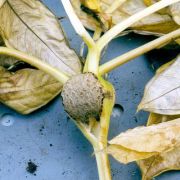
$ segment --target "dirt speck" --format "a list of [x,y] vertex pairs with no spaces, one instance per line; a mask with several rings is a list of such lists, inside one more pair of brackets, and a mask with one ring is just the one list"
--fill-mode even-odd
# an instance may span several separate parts
[[44,128],[45,129],[44,125],[42,125],[39,130],[40,134],[43,135],[44,135],[43,132]]
[[37,171],[37,167],[38,167],[35,163],[30,160],[29,161],[27,165],[26,170],[26,171],[30,173],[31,174],[35,175],[36,176],[35,172]]

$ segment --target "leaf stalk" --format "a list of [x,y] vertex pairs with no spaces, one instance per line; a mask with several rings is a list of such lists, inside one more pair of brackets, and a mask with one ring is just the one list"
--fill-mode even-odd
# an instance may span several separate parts
[[73,27],[74,27],[74,29],[79,36],[82,37],[83,41],[87,44],[88,48],[90,48],[94,46],[95,44],[94,40],[91,37],[84,27],[74,11],[71,4],[69,0],[61,0],[65,10]]
[[45,72],[53,77],[58,81],[63,84],[66,83],[66,82],[69,78],[66,74],[57,69],[42,61],[37,58],[27,54],[14,49],[9,48],[5,47],[0,47],[0,55],[5,55],[10,56],[27,63],[30,64],[35,67]]
[[102,75],[103,75],[122,65],[145,53],[147,53],[149,51],[159,47],[160,46],[177,38],[180,37],[180,28],[176,30],[163,36],[156,39],[139,47],[124,54],[111,60],[104,64],[100,66],[99,70],[99,74]]

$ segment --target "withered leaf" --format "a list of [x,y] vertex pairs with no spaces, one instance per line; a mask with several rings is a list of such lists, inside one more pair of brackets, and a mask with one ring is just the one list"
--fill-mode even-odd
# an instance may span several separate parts
[[11,47],[35,56],[44,61],[66,73],[72,75],[80,72],[81,66],[79,59],[75,52],[71,49],[70,49],[64,36],[63,30],[61,28],[57,20],[53,14],[39,1],[35,0],[6,0],[0,10],[0,32],[5,42],[6,46]]
[[97,0],[80,0],[83,6],[84,4],[85,6],[90,8],[91,9],[96,12],[99,12],[100,10],[100,3],[99,2],[101,1]]
[[[158,175],[166,171],[173,170],[180,170],[180,144],[176,145],[171,151],[165,152],[159,154],[143,160],[141,160],[137,162],[141,170],[142,174],[142,179],[145,180],[149,180]],[[148,120],[148,124],[147,125],[149,126],[153,124],[161,123],[162,122],[169,121],[178,117],[179,119],[180,115],[170,116],[157,114],[151,113]]]
[[3,41],[2,37],[0,35],[0,46],[2,46],[4,44]]
[[136,160],[145,159],[152,156],[163,152],[167,152],[173,149],[176,145],[180,143],[180,133],[179,135],[180,127],[180,119],[176,119],[176,120],[171,121],[158,124],[159,125],[154,125],[146,127],[138,127],[134,129],[126,131],[125,133],[122,133],[111,140],[109,142],[110,145],[107,148],[107,152],[122,163],[126,163],[131,162]]
[[0,66],[7,67],[9,67],[19,61],[19,60],[16,59],[8,56],[1,55],[0,58]]
[[159,123],[168,121],[180,118],[180,115],[163,115],[154,113],[150,113],[147,124],[147,126],[149,126],[153,124],[159,124]]
[[[20,60],[18,60],[8,56],[2,55],[0,57],[0,66],[7,67],[8,67],[14,64]],[[0,35],[0,46],[4,47],[5,45],[2,37]]]
[[46,104],[56,96],[58,95],[61,89],[61,84],[59,83],[53,78],[43,72],[39,70],[33,69],[23,69],[18,71],[14,73],[12,73],[8,71],[4,68],[0,66],[0,101],[10,107],[23,114],[27,114],[41,107]]
[[6,0],[0,0],[0,9],[2,5],[3,5]]
[[168,65],[167,67],[163,66],[162,69],[164,70],[158,70],[156,74],[150,81],[146,86],[145,89],[144,95],[142,100],[138,107],[139,110],[143,109],[143,110],[166,115],[176,115],[180,114],[180,69],[180,56],[178,56],[176,60],[173,64]]
[[[178,3],[175,3],[169,6],[169,7],[164,8],[158,12],[162,13],[160,14],[170,14],[173,18],[175,22],[179,25],[180,25],[180,2],[176,2]],[[144,0],[144,3],[148,6],[152,5],[152,4],[157,2],[161,0]]]
[[[40,1],[34,0],[6,0],[0,9],[0,33],[6,46],[17,49],[39,58],[40,59],[59,69],[67,74],[72,75],[76,74],[81,72],[81,64],[78,57],[74,51],[69,46],[62,29],[58,22],[56,18]],[[32,70],[34,75],[36,74],[38,80],[32,79],[36,82],[40,82],[41,92],[41,96],[37,95],[31,91],[31,96],[29,93],[29,97],[34,101],[30,101],[27,97],[27,93],[29,89],[36,89],[37,83],[35,87],[30,87],[32,86],[29,82],[24,86],[21,84],[22,89],[17,89],[17,88],[13,82],[7,92],[16,89],[16,101],[12,101],[11,98],[14,99],[13,93],[8,93],[8,96],[3,95],[1,101],[17,111],[24,113],[28,113],[33,111],[46,104],[54,97],[60,92],[62,85],[52,80],[50,76],[46,75],[47,80],[41,84],[41,80],[42,74],[38,71]],[[0,56],[0,65],[5,67],[13,64],[18,61],[8,56]],[[51,82],[55,83],[52,86],[53,90],[48,88]],[[4,91],[0,86],[0,92]],[[26,75],[24,71],[20,73]],[[27,70],[27,74],[30,70]],[[21,105],[18,104],[25,104]],[[22,79],[23,82],[23,76]]]
[[115,144],[108,146],[107,151],[107,153],[111,155],[118,161],[125,164],[138,160],[145,159],[153,156],[154,155],[158,153],[154,152],[140,152],[126,148],[123,148],[125,147],[118,145],[113,145]]
[[[112,25],[108,27],[105,28],[111,28],[111,26],[115,25],[120,22],[121,22],[129,17],[134,14],[146,8],[148,4],[146,4],[144,0],[128,0],[123,3],[122,2],[120,6],[117,6],[113,12],[109,13],[109,9],[113,3],[115,1],[113,0],[100,0],[99,2],[101,11],[100,12],[96,12],[91,9],[91,7],[87,5],[87,9],[88,8],[94,13],[96,13],[96,16],[92,15],[92,13],[89,13],[89,14],[81,9],[81,4],[80,0],[71,0],[72,3],[77,14],[86,28],[93,30],[96,30],[97,27],[102,29],[103,32],[104,27],[102,27],[107,25],[104,22],[110,21],[107,23]],[[144,18],[130,27],[131,30],[137,33],[144,34],[149,34],[160,35],[174,30],[178,28],[180,26],[173,19],[169,14],[168,11],[166,13],[162,13],[158,12],[148,16]],[[176,8],[172,7],[172,13],[177,14],[176,6],[174,7]],[[97,15],[100,18],[96,18]]]
[[179,25],[180,25],[180,2],[173,4],[169,7],[170,11],[170,13],[172,16],[175,22]]
[[180,146],[177,146],[172,150],[168,152],[161,153],[160,155],[153,156],[147,159],[139,161],[138,164],[140,167],[142,174],[142,180],[149,180],[156,176],[157,176],[162,173],[166,171],[173,170],[180,170]]

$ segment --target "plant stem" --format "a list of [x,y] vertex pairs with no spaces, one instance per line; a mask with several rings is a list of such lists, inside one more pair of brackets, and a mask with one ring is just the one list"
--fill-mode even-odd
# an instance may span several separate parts
[[97,45],[100,50],[100,51],[114,38],[120,33],[124,30],[140,20],[149,15],[159,10],[172,4],[180,1],[180,0],[162,0],[152,5],[137,13],[131,16],[122,22],[119,23],[112,28],[107,32],[97,41]]
[[[103,143],[98,140],[98,138],[93,135],[88,129],[85,125],[80,122],[76,122],[75,120],[75,123],[79,129],[80,129],[83,134],[92,145],[94,149],[97,165],[99,177],[99,180],[111,180],[111,173],[109,161],[108,156],[106,152],[107,151],[102,151],[106,148],[107,144],[108,143]],[[107,142],[106,138],[105,141],[106,142]]]
[[94,41],[84,27],[79,19],[75,13],[69,0],[62,0],[62,3],[67,14],[70,20],[70,21],[74,28],[77,33],[78,34],[79,34],[87,45],[89,51],[86,59],[86,63],[84,68],[84,72],[91,72],[97,75],[98,73],[99,61],[100,57],[100,53],[98,53],[95,41]]
[[87,56],[86,61],[83,72],[91,72],[95,74],[96,75],[98,75],[99,69],[99,67],[100,53],[96,47],[92,47],[94,48],[90,48],[89,47]]
[[35,67],[43,71],[52,76],[57,80],[63,84],[67,82],[66,81],[70,78],[67,75],[62,72],[61,72],[55,68],[50,66],[50,65],[40,60],[35,57],[31,56],[27,54],[14,49],[9,48],[5,47],[0,47],[0,53],[1,55],[5,55],[13,57],[29,64],[30,64]]
[[83,41],[86,43],[89,48],[90,48],[95,45],[95,42],[94,41],[84,27],[79,19],[75,13],[69,0],[61,0],[65,10],[69,18],[71,23],[75,30],[78,35],[82,37]]
[[97,143],[97,138],[89,131],[88,130],[88,129],[83,123],[74,121],[74,122],[78,128],[79,128],[82,133],[86,138],[92,145],[93,146],[95,146]]
[[99,179],[100,180],[110,180],[112,179],[111,176],[110,164],[109,161],[108,156],[106,152],[107,151],[101,151],[105,149],[104,145],[100,143],[99,142],[96,146],[95,148],[94,146],[95,155],[98,169]]
[[103,106],[101,115],[100,120],[100,129],[97,139],[98,137],[98,142],[95,144],[94,149],[97,163],[99,175],[99,179],[102,180],[111,180],[111,173],[110,166],[107,153],[106,154],[107,142],[108,134],[109,130],[110,118],[114,104],[115,100],[115,92],[113,86],[108,82],[101,78],[99,78],[100,81],[106,91],[106,93],[109,95],[103,99]]
[[179,29],[165,35],[144,45],[139,47],[124,54],[111,60],[108,62],[100,66],[99,70],[99,74],[102,75],[103,75],[122,65],[145,53],[162,45],[163,45],[168,42],[178,37],[180,37],[180,27]]
[[[99,180],[111,180],[111,173],[109,160],[106,151],[102,151],[106,148],[107,144],[99,141],[98,140],[92,133],[88,131],[86,127],[82,123],[78,122],[75,122],[75,123],[79,129],[80,129],[83,134],[92,145],[94,149],[97,165],[99,177]],[[106,139],[105,141],[107,141]]]

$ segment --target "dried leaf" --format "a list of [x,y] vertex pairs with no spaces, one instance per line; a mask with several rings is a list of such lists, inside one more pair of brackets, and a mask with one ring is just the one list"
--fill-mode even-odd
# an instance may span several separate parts
[[[0,35],[2,36],[6,46],[17,49],[37,57],[53,66],[70,75],[76,74],[81,72],[81,64],[78,57],[74,51],[70,48],[67,42],[62,29],[54,15],[39,1],[35,0],[7,0],[0,9]],[[62,85],[54,80],[49,76],[44,74],[43,72],[32,70],[27,70],[28,74],[32,71],[33,77],[37,76],[37,80],[34,78],[31,79],[35,81],[34,87],[32,83],[27,83],[25,85],[21,84],[21,88],[18,89],[15,84],[12,83],[8,89],[4,90],[1,85],[0,90],[2,92],[7,92],[1,95],[1,102],[22,113],[29,113],[48,103],[48,102],[60,92]],[[18,61],[10,57],[4,56],[0,56],[0,66],[6,67],[13,64]],[[15,73],[15,75],[11,74],[12,78],[17,76],[20,77],[19,73],[20,74],[25,75],[27,73],[22,70]],[[7,85],[9,82],[9,78],[5,79],[0,76],[0,80],[6,81]],[[38,93],[34,93],[33,89],[36,89],[37,86],[42,88],[36,92]],[[43,75],[46,79],[42,84],[41,79]],[[23,81],[25,77],[22,76],[22,80],[17,81],[26,83],[24,81]],[[31,92],[28,99],[27,94]],[[14,90],[16,91],[16,95],[14,96]],[[50,84],[52,84],[52,89],[50,88]],[[30,79],[28,82],[32,81]],[[32,76],[30,73],[29,76]],[[39,85],[35,83],[39,83]],[[13,93],[9,93],[12,91]]]
[[6,68],[0,67],[0,102],[1,102],[23,114],[27,114],[41,107],[46,104],[56,96],[60,93],[61,88],[61,84],[59,83],[53,78],[43,72],[39,70],[31,69],[23,69],[13,73],[10,72],[5,69]]
[[8,56],[1,55],[0,58],[0,66],[7,67],[9,67],[17,62],[18,62],[18,60],[10,57]]
[[139,161],[138,164],[140,167],[142,174],[142,180],[149,180],[156,176],[157,176],[162,173],[166,171],[173,170],[180,170],[180,146],[175,147],[177,148],[172,149],[174,150],[168,152],[162,153],[159,155],[150,157],[150,158],[143,160]]
[[0,0],[0,9],[2,5],[3,5],[6,0]]
[[[144,0],[144,3],[148,6],[149,6],[155,3],[161,1],[159,0]],[[169,7],[166,7],[158,11],[158,13],[163,14],[168,14],[169,12]]]
[[2,46],[4,44],[3,41],[2,37],[0,35],[0,46]]
[[[147,6],[143,0],[128,0],[126,1],[118,7],[111,13],[107,13],[112,4],[113,4],[114,0],[100,0],[100,3],[101,11],[97,13],[90,7],[86,6],[93,12],[89,14],[81,9],[81,4],[80,0],[71,0],[72,3],[77,14],[86,28],[93,30],[96,30],[96,28],[100,28],[104,29],[104,27],[102,27],[107,25],[103,23],[109,21],[109,22],[112,26],[126,19],[132,15],[146,8]],[[131,28],[134,32],[142,34],[149,34],[160,35],[166,33],[167,33],[176,29],[179,27],[173,20],[169,15],[168,13],[164,14],[158,12],[144,18],[140,21],[134,24]],[[173,10],[173,13],[175,13],[175,10]],[[110,25],[109,28],[111,27]]]
[[170,9],[170,13],[172,16],[175,22],[179,25],[180,25],[180,2],[174,4],[172,4],[169,9]]
[[[16,63],[17,61],[18,63],[18,60],[8,56],[1,55],[0,58],[0,66],[7,67],[8,67]],[[1,36],[0,37],[0,46],[5,46],[4,42]]]
[[68,47],[64,34],[57,20],[53,14],[39,1],[35,0],[6,0],[0,10],[0,28],[1,34],[7,46],[11,47],[30,54],[39,58],[64,72],[72,75],[81,72],[81,65],[78,57],[74,51]]
[[180,70],[179,72],[180,64],[180,56],[178,56],[176,60],[173,64],[171,64],[164,70],[164,65],[162,68],[163,70],[158,70],[156,74],[150,81],[146,86],[145,89],[144,96],[139,106],[138,105],[138,110],[143,110],[166,115],[176,115],[180,114]]
[[126,148],[123,148],[125,147],[118,145],[113,145],[115,144],[108,146],[107,151],[107,153],[111,155],[118,161],[125,164],[138,160],[145,159],[153,156],[158,153],[154,152],[140,152]]
[[92,10],[96,12],[100,12],[100,3],[99,2],[101,1],[97,0],[80,0],[83,5],[90,8]]
[[[168,7],[164,8],[158,12],[165,14],[170,14],[173,18],[175,22],[179,25],[180,25],[180,3],[178,2],[176,3],[175,3],[171,5]],[[148,6],[149,6],[161,0],[144,0],[144,3]]]
[[131,162],[133,161],[147,158],[155,154],[158,154],[163,152],[167,152],[173,149],[176,145],[180,143],[180,133],[179,135],[180,127],[180,119],[178,119],[171,121],[162,123],[157,125],[154,125],[146,127],[138,127],[121,134],[109,141],[109,147],[107,148],[107,152],[121,162],[126,163]]
[[[161,153],[157,155],[137,162],[140,167],[142,174],[142,179],[145,180],[149,180],[158,175],[166,171],[173,170],[180,170],[180,145],[178,145],[170,151]],[[151,113],[148,120],[148,124],[149,126],[153,124],[161,123],[162,122],[169,121],[178,117],[179,119],[180,115],[173,116],[169,116]]]
[[180,115],[163,115],[154,113],[150,113],[147,124],[147,126],[149,126],[153,124],[158,124],[162,122],[165,122],[179,118],[180,118]]

